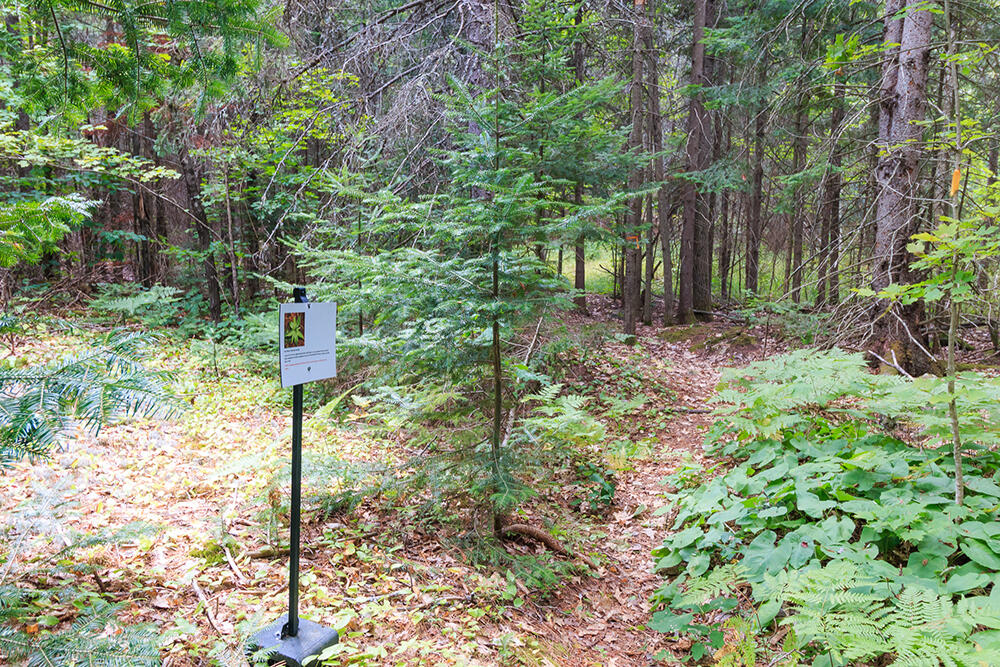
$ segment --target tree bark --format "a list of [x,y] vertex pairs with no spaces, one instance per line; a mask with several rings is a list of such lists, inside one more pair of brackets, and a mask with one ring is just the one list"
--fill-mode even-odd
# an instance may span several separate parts
[[764,108],[756,109],[756,117],[754,121],[753,146],[753,168],[751,190],[747,222],[746,239],[747,247],[746,251],[745,290],[752,294],[757,294],[759,287],[759,254],[762,225],[761,215],[763,192],[763,144],[765,129],[765,122]]
[[654,154],[653,163],[653,181],[663,184],[656,190],[656,206],[657,222],[660,238],[664,286],[663,293],[664,308],[663,315],[663,325],[670,325],[673,320],[673,270],[671,252],[671,228],[670,221],[671,213],[669,209],[667,191],[664,183],[665,171],[664,159],[662,155],[663,145],[663,134],[661,104],[661,93],[659,81],[658,52],[654,45],[652,31],[649,31],[647,45],[647,82],[650,143]]
[[[720,243],[718,264],[719,268],[720,290],[723,299],[728,299],[729,293],[728,285],[731,257],[731,227],[729,218],[730,198],[730,192],[727,188],[719,193],[720,203],[719,223],[720,229]],[[731,148],[731,131],[727,120],[721,130],[722,136],[717,139],[721,145],[724,141],[726,154]]]
[[[623,296],[624,318],[623,331],[630,335],[635,333],[638,314],[640,291],[640,230],[642,222],[643,197],[635,196],[631,200],[626,220],[623,251],[624,257]],[[628,142],[629,151],[641,150],[643,143],[644,108],[643,101],[643,72],[644,58],[642,50],[645,34],[648,29],[648,23],[645,13],[645,5],[643,0],[636,0],[634,8],[632,70],[630,93],[631,130]],[[632,191],[638,190],[642,184],[644,170],[642,166],[637,166],[629,173],[628,188]]]
[[[790,294],[794,303],[799,303],[801,299],[803,264],[803,241],[805,216],[801,186],[796,191],[794,197],[795,203],[792,215],[792,227],[791,242],[792,246],[791,261]],[[807,148],[807,139],[806,135],[808,94],[803,94],[800,98],[795,120],[795,135],[793,143],[793,169],[797,174],[804,168]]]
[[211,319],[215,322],[221,321],[221,306],[220,289],[214,256],[211,250],[212,232],[202,203],[200,189],[201,175],[192,157],[185,151],[181,157],[181,170],[190,204],[191,212],[196,220],[196,233],[198,249],[203,255],[202,262]]
[[[588,311],[585,291],[586,287],[585,242],[584,236],[580,234],[577,239],[574,248],[574,288],[577,292],[574,298],[574,303],[577,309],[584,313]],[[574,46],[573,57],[573,67],[577,86],[583,85],[585,76],[585,68],[584,45],[583,41],[579,39]],[[583,199],[583,186],[582,182],[576,182],[574,189],[574,203],[578,206],[582,205]],[[574,25],[582,24],[583,16],[583,3],[581,2],[574,17]]]
[[[653,223],[653,194],[645,195],[646,204],[645,219],[647,226],[645,251],[644,255],[645,265],[643,279],[642,302],[642,322],[647,326],[652,324],[652,281],[655,268],[655,227]],[[650,181],[653,176],[650,172]],[[651,166],[648,171],[652,171]]]
[[[700,231],[699,214],[699,193],[695,183],[686,179],[682,186],[682,227],[680,255],[680,273],[678,293],[677,321],[684,323],[694,322],[695,317],[696,246]],[[690,98],[688,115],[686,157],[686,171],[690,173],[700,171],[702,164],[707,116],[700,92],[695,92]],[[705,49],[703,41],[708,9],[708,0],[695,0],[692,35],[692,63],[690,81],[691,86],[705,85]]]
[[840,172],[843,156],[839,143],[841,129],[845,114],[844,96],[845,92],[845,85],[839,81],[834,85],[834,97],[830,130],[832,149],[829,169],[824,180],[822,208],[820,263],[818,286],[817,306],[839,303],[839,283],[838,270],[840,259],[840,200],[842,184],[842,176]]
[[[150,287],[154,282],[156,271],[152,240],[155,236],[154,225],[153,197],[148,197],[143,189],[137,188],[132,193],[133,231],[139,238],[136,242],[136,278],[144,287]],[[131,151],[136,157],[153,158],[153,135],[155,131],[149,112],[145,112],[141,123],[131,129]]]
[[[714,240],[714,228],[717,200],[716,193],[697,187],[694,251],[693,305],[698,318],[704,320],[711,320],[713,310],[711,293]],[[702,119],[700,123],[702,134],[697,158],[696,171],[703,171],[719,158],[719,112],[705,109],[703,95],[699,92],[702,98],[701,107]],[[705,53],[700,85],[708,87],[714,80],[720,63],[715,56]],[[723,2],[706,0],[706,28],[715,28],[719,23]]]
[[[908,278],[907,240],[916,230],[918,211],[916,199],[923,128],[919,123],[924,120],[933,13],[919,0],[905,0],[905,12],[898,16],[904,0],[886,0],[886,42],[900,44],[886,55],[880,99],[879,138],[881,156],[876,172],[879,187],[876,205],[875,264],[871,280],[872,288],[878,291],[893,283],[905,282]],[[928,360],[917,343],[921,337],[917,322],[920,314],[913,308],[899,308],[884,303],[873,313],[881,324],[882,350],[896,355],[897,361],[912,374],[922,374],[928,367]],[[897,311],[886,316],[882,314],[889,306]]]

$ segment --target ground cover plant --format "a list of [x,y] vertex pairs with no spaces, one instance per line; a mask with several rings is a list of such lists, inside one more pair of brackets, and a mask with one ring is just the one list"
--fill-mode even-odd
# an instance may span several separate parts
[[[597,626],[612,604],[631,619],[629,628],[641,628],[645,596],[631,591],[632,567],[646,570],[651,530],[638,551],[630,531],[651,521],[652,496],[636,496],[631,484],[655,464],[654,432],[636,420],[643,406],[670,407],[678,398],[672,387],[674,364],[661,359],[646,365],[644,352],[617,341],[611,323],[582,320],[540,334],[536,352],[526,366],[525,392],[510,441],[525,453],[518,476],[537,496],[514,513],[511,520],[536,527],[574,555],[561,554],[533,537],[514,535],[497,542],[489,528],[477,533],[475,507],[461,491],[462,469],[449,470],[451,435],[467,423],[459,393],[440,388],[316,387],[307,400],[303,613],[342,630],[341,644],[327,658],[327,664],[441,664],[531,664],[533,660],[562,662],[582,649],[574,638],[577,621]],[[283,608],[287,541],[288,394],[277,387],[273,367],[260,365],[257,352],[186,338],[167,327],[144,359],[145,367],[170,371],[160,379],[181,407],[172,415],[109,420],[96,435],[72,430],[31,464],[24,458],[2,477],[5,516],[25,519],[7,523],[0,539],[15,556],[0,563],[10,585],[7,653],[29,640],[32,652],[18,648],[18,658],[57,653],[92,616],[123,627],[110,638],[81,631],[79,647],[95,646],[111,659],[127,660],[150,650],[153,664],[165,657],[175,664],[232,663],[242,655],[242,639]],[[111,326],[102,309],[69,330],[45,316],[19,351],[27,368],[52,354],[77,355],[98,328]],[[640,655],[656,633],[614,627],[606,652]],[[115,317],[115,326],[149,328],[141,309]],[[555,606],[562,610],[547,622],[536,610]],[[562,381],[538,381],[546,373]],[[47,497],[54,510],[38,504]]]
[[957,504],[946,379],[931,377],[916,379],[871,374],[860,354],[806,349],[725,373],[717,401],[726,403],[708,437],[708,452],[721,459],[717,471],[691,467],[668,478],[677,490],[667,497],[675,531],[655,553],[658,569],[674,573],[655,596],[667,608],[655,614],[650,624],[663,631],[691,633],[703,642],[691,653],[696,659],[723,647],[723,633],[704,621],[713,609],[744,615],[754,634],[776,625],[788,630],[782,649],[794,663],[844,666],[860,659],[891,659],[894,664],[989,664],[998,659],[997,629],[1000,593],[993,585],[1000,565],[1000,530],[995,521],[1000,489],[995,480],[1000,461],[995,451],[997,378],[961,373],[956,384],[976,389],[959,397],[965,456],[962,463],[965,492],[962,504]]

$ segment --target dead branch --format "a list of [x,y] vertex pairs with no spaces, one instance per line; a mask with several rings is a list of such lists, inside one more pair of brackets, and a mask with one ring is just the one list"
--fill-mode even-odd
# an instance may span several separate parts
[[595,571],[598,569],[595,563],[587,556],[581,553],[576,553],[566,547],[558,540],[548,532],[540,528],[526,524],[508,524],[499,531],[503,534],[513,533],[534,539],[542,543],[550,550],[565,556],[578,558]]
[[902,375],[910,379],[914,378],[895,361],[895,352],[893,350],[892,354],[894,361],[891,362],[885,359],[873,351],[869,351],[870,354],[885,365],[891,367],[897,371]]
[[270,546],[266,546],[261,548],[247,553],[247,556],[252,559],[262,559],[279,557],[288,555],[290,550],[287,547],[281,548]]
[[244,585],[248,582],[245,577],[237,565],[228,547],[224,547],[224,554],[229,565],[240,585]]

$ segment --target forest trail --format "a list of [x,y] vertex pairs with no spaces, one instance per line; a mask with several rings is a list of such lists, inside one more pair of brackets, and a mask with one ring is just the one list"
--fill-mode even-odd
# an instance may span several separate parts
[[[386,501],[366,502],[350,516],[307,517],[303,530],[303,614],[344,630],[341,658],[354,664],[471,664],[636,665],[669,664],[653,657],[671,644],[663,635],[646,629],[650,614],[649,597],[664,579],[653,573],[651,551],[666,536],[666,517],[654,512],[663,505],[663,478],[688,457],[700,460],[710,398],[722,367],[743,365],[759,354],[743,329],[717,322],[674,328],[640,327],[634,347],[609,339],[596,354],[599,375],[588,387],[625,374],[641,387],[658,385],[667,389],[631,413],[608,423],[607,451],[619,437],[644,446],[615,462],[615,503],[596,515],[582,515],[566,508],[569,496],[558,489],[527,509],[529,521],[544,527],[550,518],[568,531],[562,540],[596,560],[598,571],[565,577],[548,597],[504,595],[504,576],[470,566],[451,536],[424,525],[408,525]],[[105,428],[96,438],[83,435],[47,462],[19,465],[0,478],[0,511],[17,514],[16,506],[44,487],[61,526],[49,548],[58,548],[72,531],[112,534],[135,520],[157,525],[160,529],[84,550],[78,555],[100,573],[76,580],[126,604],[125,621],[154,622],[165,634],[168,667],[207,665],[210,657],[237,665],[241,634],[284,609],[287,559],[272,547],[277,490],[267,484],[284,457],[289,420],[283,396],[266,376],[251,374],[235,357],[203,358],[196,369],[184,355],[166,354],[155,362],[180,374],[178,389],[191,405],[183,415],[169,420],[146,420]],[[339,457],[389,460],[403,443],[375,442],[328,422],[306,422],[307,460],[320,441],[334,442]],[[566,326],[617,326],[598,301],[591,316],[566,315]],[[552,558],[538,542],[518,537],[505,543],[510,550]],[[45,520],[29,513],[17,515],[45,535]],[[47,614],[69,613],[53,600]],[[14,555],[23,564],[29,553]]]
[[[639,355],[638,367],[645,378],[662,382],[674,393],[671,401],[660,409],[669,416],[666,420],[657,419],[657,414],[649,411],[635,429],[655,435],[658,445],[633,461],[632,469],[617,476],[615,503],[604,529],[607,560],[597,577],[583,579],[578,586],[567,589],[553,603],[564,615],[559,621],[547,623],[537,619],[528,625],[540,636],[558,637],[562,645],[575,647],[577,658],[558,663],[569,665],[654,665],[675,663],[654,658],[663,649],[689,649],[689,639],[675,645],[662,634],[645,628],[651,616],[649,598],[665,579],[652,571],[651,552],[667,535],[667,517],[655,512],[664,505],[664,478],[685,461],[704,462],[702,451],[705,430],[712,424],[709,400],[714,393],[722,368],[745,365],[760,355],[755,340],[751,342],[744,329],[723,321],[668,328],[638,326],[636,345],[606,344],[605,351],[633,361]],[[603,311],[599,308],[592,315],[600,320]]]

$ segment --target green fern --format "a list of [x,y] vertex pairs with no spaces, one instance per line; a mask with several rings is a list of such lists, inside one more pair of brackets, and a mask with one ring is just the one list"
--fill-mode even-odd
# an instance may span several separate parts
[[979,596],[961,598],[957,603],[922,587],[900,587],[864,575],[856,563],[837,560],[826,567],[789,573],[780,593],[790,615],[782,623],[791,626],[803,649],[809,646],[841,664],[862,660],[893,658],[892,665],[909,667],[946,665],[969,666],[1000,664],[1000,645],[975,642],[971,638],[978,627],[1000,628],[1000,600]]
[[569,447],[579,449],[602,442],[607,434],[604,424],[593,416],[586,408],[590,398],[579,395],[559,395],[562,385],[554,384],[544,388],[537,394],[527,396],[523,400],[527,402],[538,402],[534,409],[535,414],[523,420],[520,428],[527,441],[548,446],[554,445],[558,449]]
[[749,621],[739,616],[734,616],[725,622],[724,627],[734,631],[736,638],[735,642],[728,643],[714,656],[716,667],[755,667],[757,663],[757,645],[753,627]]
[[726,405],[717,409],[715,414],[723,416],[710,431],[709,441],[719,441],[734,436],[741,441],[777,437],[786,430],[802,427],[810,422],[810,411],[830,409],[838,399],[853,395],[878,396],[887,387],[899,382],[898,378],[870,374],[861,353],[849,353],[835,348],[831,350],[801,349],[741,368],[724,370],[718,393],[712,400]]
[[710,570],[702,576],[689,579],[685,585],[685,590],[678,601],[680,607],[691,607],[704,604],[710,600],[724,594],[730,594],[736,584],[742,581],[745,573],[745,568],[739,563],[731,563]]
[[180,300],[179,295],[181,291],[177,288],[168,286],[156,285],[145,289],[134,284],[124,285],[103,285],[97,297],[91,301],[90,306],[95,310],[120,314],[126,316],[133,317],[141,312],[153,309],[162,310]]

